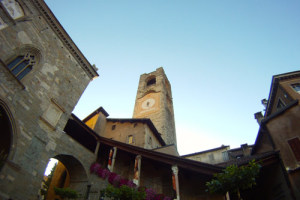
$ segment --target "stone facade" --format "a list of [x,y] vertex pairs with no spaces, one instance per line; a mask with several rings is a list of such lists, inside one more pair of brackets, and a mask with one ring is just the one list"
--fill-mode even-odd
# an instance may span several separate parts
[[[220,162],[225,162],[228,160],[228,156],[227,151],[231,148],[228,146],[222,146],[217,148],[216,148],[200,152],[199,152],[181,156],[184,158],[185,158],[202,162],[213,164],[222,163]],[[227,158],[226,156],[227,154]]]
[[[5,133],[11,140],[11,144],[7,147],[1,146],[1,150],[5,149],[8,154],[7,160],[0,173],[0,197],[18,199],[36,199],[38,194],[45,168],[50,158],[61,155],[74,155],[82,162],[95,158],[83,149],[78,149],[74,151],[72,139],[65,135],[63,130],[72,111],[91,79],[97,75],[94,69],[83,56],[55,18],[44,2],[39,0],[9,1],[3,0],[0,4],[0,16],[7,26],[0,28],[0,105],[3,115],[9,119],[11,129]],[[21,78],[9,66],[19,58],[25,59],[26,64],[27,54],[29,60],[34,58],[31,71]],[[13,10],[19,14],[15,16]],[[83,167],[88,169],[88,165]],[[84,189],[80,186],[80,190]]]
[[162,67],[155,70],[157,71],[146,74],[142,74],[140,77],[139,83],[134,110],[133,118],[150,118],[167,145],[171,144],[175,144],[177,146],[175,125],[174,116],[173,103],[170,83],[167,78]]

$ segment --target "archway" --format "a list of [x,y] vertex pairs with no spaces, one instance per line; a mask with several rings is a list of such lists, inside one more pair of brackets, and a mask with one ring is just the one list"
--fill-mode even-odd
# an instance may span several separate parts
[[0,103],[0,128],[1,132],[0,137],[0,172],[10,152],[12,141],[12,127],[8,116],[7,113],[2,105]]
[[79,195],[80,197],[84,197],[86,194],[88,187],[88,179],[87,174],[82,164],[74,157],[70,155],[66,155],[60,154],[61,155],[53,156],[54,160],[57,160],[57,163],[52,175],[51,174],[51,179],[49,185],[48,194],[46,195],[47,199],[48,200],[53,200],[60,199],[59,196],[55,195],[55,193],[53,189],[54,187],[59,188],[69,188],[76,191]]

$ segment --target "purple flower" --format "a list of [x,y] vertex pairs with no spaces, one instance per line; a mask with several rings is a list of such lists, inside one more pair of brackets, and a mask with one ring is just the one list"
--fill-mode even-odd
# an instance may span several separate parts
[[103,168],[98,168],[96,172],[95,172],[100,178],[102,176]]
[[123,178],[121,178],[119,182],[120,187],[123,185],[127,185],[128,187],[128,180]]
[[117,174],[113,172],[111,173],[110,174],[108,178],[108,182],[113,185],[114,181],[114,180],[117,175]]
[[119,187],[120,179],[121,181],[121,176],[117,174],[113,179],[113,184],[115,187]]
[[100,164],[95,162],[96,163],[93,163],[90,167],[90,172],[92,173],[96,173],[99,168],[101,168],[101,165]]
[[164,199],[164,195],[162,194],[156,194],[154,198],[154,200],[163,200]]
[[162,200],[172,200],[174,198],[168,197],[166,197]]
[[111,174],[109,170],[107,169],[103,169],[101,174],[101,178],[105,179]]
[[127,186],[131,188],[136,188],[138,186],[134,183],[132,183],[134,182],[130,180],[127,182]]
[[154,191],[151,189],[146,189],[145,191],[146,195],[146,199],[144,200],[153,200],[154,199],[156,195]]

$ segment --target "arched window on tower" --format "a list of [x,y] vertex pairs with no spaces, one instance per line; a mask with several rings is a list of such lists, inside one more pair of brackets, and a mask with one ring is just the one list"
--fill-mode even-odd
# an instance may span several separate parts
[[148,78],[147,85],[148,86],[156,84],[156,77],[154,76],[155,77],[151,77],[149,80]]
[[19,80],[20,80],[27,74],[31,71],[33,67],[36,63],[36,59],[34,55],[30,53],[26,53],[25,55],[18,56],[10,62],[7,66],[14,76]]

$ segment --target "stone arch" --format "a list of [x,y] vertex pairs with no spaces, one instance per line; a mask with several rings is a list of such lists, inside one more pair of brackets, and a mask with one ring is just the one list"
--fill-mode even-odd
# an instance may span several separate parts
[[30,44],[25,44],[21,46],[17,48],[16,48],[9,53],[7,59],[5,59],[5,63],[9,63],[10,62],[17,56],[22,54],[29,53],[33,54],[36,58],[35,57],[36,62],[35,66],[39,66],[43,61],[43,59],[42,54],[43,54],[41,49],[34,45]]
[[87,173],[84,167],[79,160],[72,156],[73,155],[60,154],[53,157],[54,158],[61,162],[66,168],[68,172],[70,179],[69,187],[72,189],[76,190],[78,192],[82,195],[84,195],[86,192],[87,188],[89,184],[88,177]]
[[14,143],[13,138],[15,130],[15,124],[11,113],[10,110],[7,105],[4,101],[0,99],[0,128],[1,132],[0,137],[0,163],[0,171],[8,158],[11,159],[13,154],[12,151],[14,145],[12,144]]

